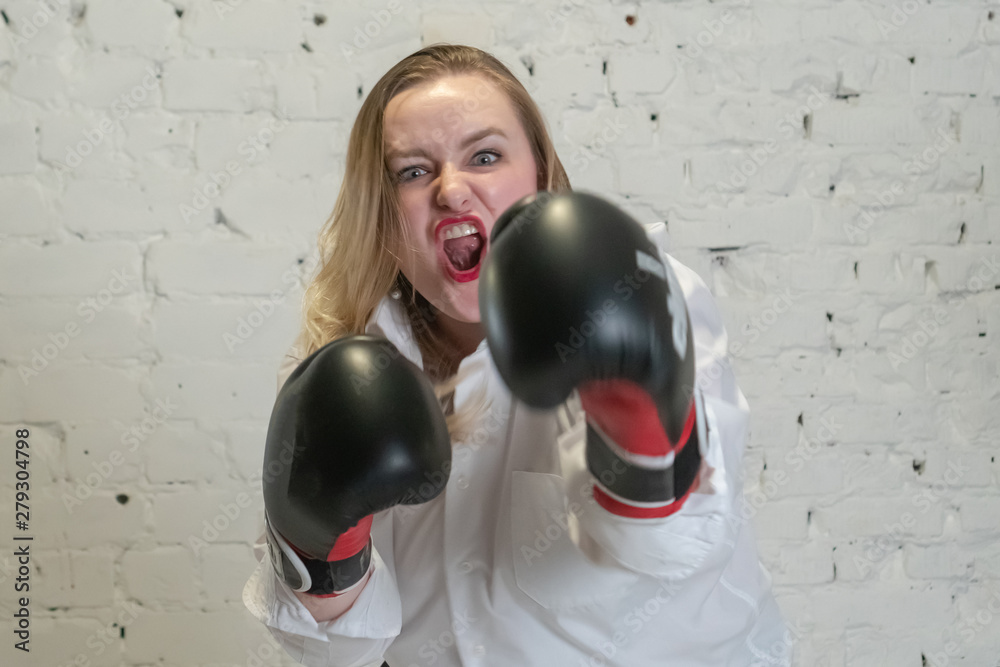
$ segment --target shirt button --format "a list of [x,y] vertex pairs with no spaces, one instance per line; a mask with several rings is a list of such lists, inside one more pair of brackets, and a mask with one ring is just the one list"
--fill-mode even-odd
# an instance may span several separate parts
[[485,647],[482,645],[475,645],[473,648],[473,653],[476,655],[484,655],[485,653]]
[[457,478],[456,484],[459,489],[466,489],[469,485],[467,480],[463,475]]
[[468,561],[462,561],[458,567],[459,572],[465,574],[471,572],[472,568],[472,564]]

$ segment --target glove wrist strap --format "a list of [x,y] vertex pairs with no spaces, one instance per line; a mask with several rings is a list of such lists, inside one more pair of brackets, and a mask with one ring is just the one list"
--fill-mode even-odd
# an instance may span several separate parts
[[593,421],[588,419],[586,453],[588,468],[594,478],[594,498],[611,513],[638,518],[665,517],[679,510],[695,486],[701,465],[701,441],[705,435],[697,399],[693,400],[688,417],[689,425],[684,429],[685,437],[678,448],[663,456],[653,458],[634,454],[619,446]]
[[344,594],[360,583],[368,573],[372,566],[372,541],[369,533],[362,548],[353,554],[329,561],[310,558],[301,554],[276,531],[265,517],[265,531],[269,547],[270,559],[276,573],[292,590],[320,597],[333,597]]

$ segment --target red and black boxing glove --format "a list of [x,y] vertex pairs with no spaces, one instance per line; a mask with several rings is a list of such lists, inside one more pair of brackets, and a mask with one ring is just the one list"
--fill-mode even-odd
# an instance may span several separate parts
[[371,567],[372,547],[370,535],[373,514],[399,504],[421,504],[437,496],[447,483],[451,461],[451,446],[444,416],[430,381],[388,341],[365,334],[332,341],[302,362],[282,387],[273,409],[267,435],[263,471],[263,489],[269,550],[276,573],[293,590],[323,597],[339,596],[360,583]]
[[684,298],[672,269],[661,258],[657,247],[632,217],[601,198],[586,193],[553,194],[543,191],[517,202],[498,219],[491,234],[490,252],[479,279],[480,310],[496,367],[514,395],[532,407],[551,408],[565,401],[573,389],[578,389],[588,422],[586,450],[588,467],[595,479],[594,498],[607,510],[621,516],[640,518],[665,517],[677,511],[693,490],[701,464],[692,334]]

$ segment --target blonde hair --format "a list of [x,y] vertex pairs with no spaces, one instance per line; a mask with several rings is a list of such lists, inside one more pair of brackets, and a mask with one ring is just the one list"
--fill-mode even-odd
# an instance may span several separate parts
[[503,92],[511,103],[528,138],[538,170],[538,190],[570,191],[569,180],[557,155],[541,113],[527,91],[504,64],[486,52],[464,45],[436,44],[417,51],[392,67],[375,85],[363,103],[350,134],[344,178],[333,210],[318,236],[321,266],[304,294],[303,326],[297,344],[304,358],[332,340],[363,332],[378,303],[392,290],[398,290],[423,359],[424,371],[435,385],[453,442],[466,440],[484,408],[482,393],[472,408],[455,415],[453,408],[454,388],[464,379],[455,374],[460,360],[454,358],[454,346],[443,338],[436,326],[436,311],[399,271],[394,252],[405,241],[407,228],[397,193],[397,184],[386,161],[383,127],[385,109],[392,98],[403,90],[451,75],[480,75]]

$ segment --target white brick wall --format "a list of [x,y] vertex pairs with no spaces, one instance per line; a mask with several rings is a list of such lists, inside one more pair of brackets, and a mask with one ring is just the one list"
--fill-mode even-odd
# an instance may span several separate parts
[[[699,272],[716,294],[729,330],[734,367],[753,411],[747,461],[747,512],[796,640],[795,665],[1000,665],[1000,492],[1000,4],[996,0],[779,2],[767,0],[640,2],[341,2],[337,0],[89,0],[85,2],[0,0],[0,424],[6,457],[15,427],[33,430],[33,665],[291,665],[242,607],[240,591],[255,562],[249,549],[261,520],[259,469],[279,359],[297,331],[302,283],[313,270],[315,235],[333,205],[359,97],[396,61],[431,40],[465,40],[502,57],[541,104],[574,184],[606,194],[645,222],[667,220],[676,256]],[[1,664],[28,665],[11,647],[11,560],[0,556]],[[13,485],[4,473],[0,501],[12,507]]]

